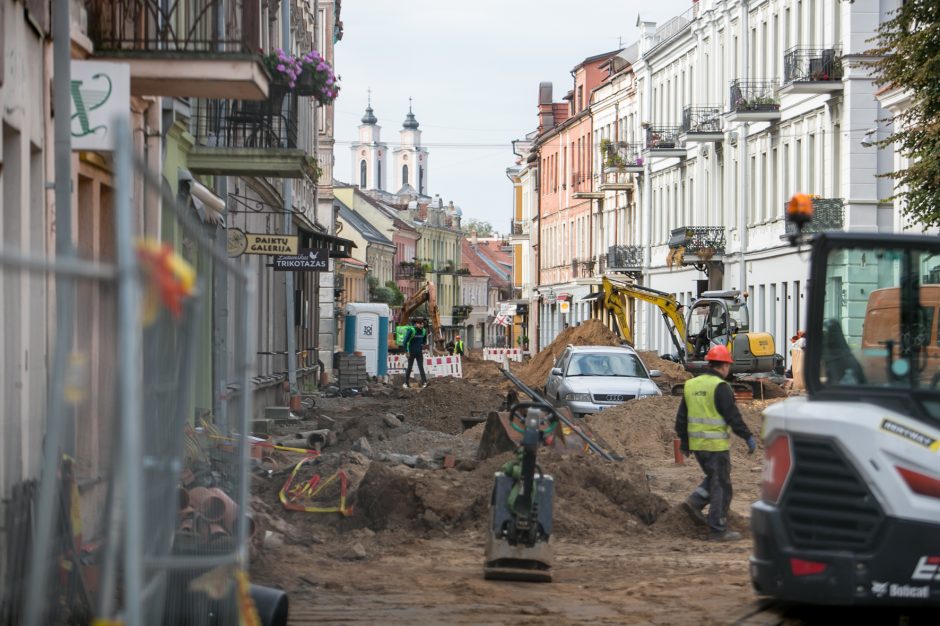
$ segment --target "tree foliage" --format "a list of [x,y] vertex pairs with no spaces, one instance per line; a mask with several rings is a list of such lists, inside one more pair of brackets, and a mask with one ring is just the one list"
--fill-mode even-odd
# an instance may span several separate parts
[[470,235],[474,234],[479,237],[490,237],[494,235],[494,230],[492,225],[487,221],[480,220],[475,218],[469,218],[463,222],[461,229],[465,234]]
[[940,226],[940,79],[940,3],[935,0],[908,0],[885,22],[879,27],[877,36],[873,40],[875,47],[867,52],[877,58],[869,63],[875,83],[880,86],[898,87],[911,93],[912,101],[910,107],[893,118],[893,134],[876,144],[880,147],[895,147],[902,156],[910,159],[907,167],[886,175],[894,180],[895,190],[894,200],[901,200],[903,213],[912,220],[927,226]]

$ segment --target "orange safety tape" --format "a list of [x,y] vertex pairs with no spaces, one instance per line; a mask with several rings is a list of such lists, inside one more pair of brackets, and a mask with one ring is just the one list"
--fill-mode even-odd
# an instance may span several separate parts
[[[339,470],[326,480],[321,481],[317,474],[303,485],[291,489],[292,483],[300,469],[304,464],[313,459],[313,457],[306,457],[297,464],[279,492],[279,499],[285,509],[316,513],[329,513],[338,512],[345,516],[352,515],[353,508],[346,505],[348,478],[344,470]],[[340,481],[341,489],[339,506],[333,507],[322,507],[302,505],[294,502],[302,495],[306,495],[308,499],[313,499],[326,487],[334,482],[338,477]]]

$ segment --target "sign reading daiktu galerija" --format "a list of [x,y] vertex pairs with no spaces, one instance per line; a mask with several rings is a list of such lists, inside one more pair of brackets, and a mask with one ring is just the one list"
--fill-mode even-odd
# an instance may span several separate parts
[[71,133],[72,149],[79,151],[113,151],[115,132],[113,125],[116,119],[126,119],[130,111],[130,73],[128,64],[93,61],[72,60],[71,65],[71,83],[70,90],[72,106],[71,115]]

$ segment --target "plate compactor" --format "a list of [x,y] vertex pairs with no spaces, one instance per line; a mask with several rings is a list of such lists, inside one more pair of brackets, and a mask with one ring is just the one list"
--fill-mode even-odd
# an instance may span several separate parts
[[539,403],[522,403],[512,406],[510,413],[510,425],[523,435],[514,459],[506,463],[496,474],[491,500],[491,517],[485,552],[484,575],[486,579],[493,579],[544,582],[551,582],[552,551],[549,541],[552,528],[553,480],[551,476],[543,474],[536,461],[538,449],[543,444],[551,445],[553,439],[562,435],[558,414],[550,405]]

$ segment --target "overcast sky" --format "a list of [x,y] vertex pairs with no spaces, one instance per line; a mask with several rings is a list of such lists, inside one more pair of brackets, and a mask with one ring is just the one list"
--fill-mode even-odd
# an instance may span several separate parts
[[470,3],[451,0],[344,0],[341,12],[345,35],[335,48],[335,63],[343,91],[336,102],[336,178],[353,183],[350,149],[367,102],[367,88],[372,89],[372,105],[382,130],[382,138],[390,147],[397,145],[402,122],[407,114],[409,96],[414,100],[413,109],[429,151],[428,192],[462,207],[465,219],[473,217],[490,221],[498,231],[506,233],[511,215],[511,187],[504,170],[514,162],[510,142],[535,128],[539,81],[554,82],[554,101],[559,101],[572,86],[571,69],[586,57],[629,45],[638,39],[637,16],[660,24],[692,7],[692,0],[660,0],[656,2],[605,0],[478,0]]

